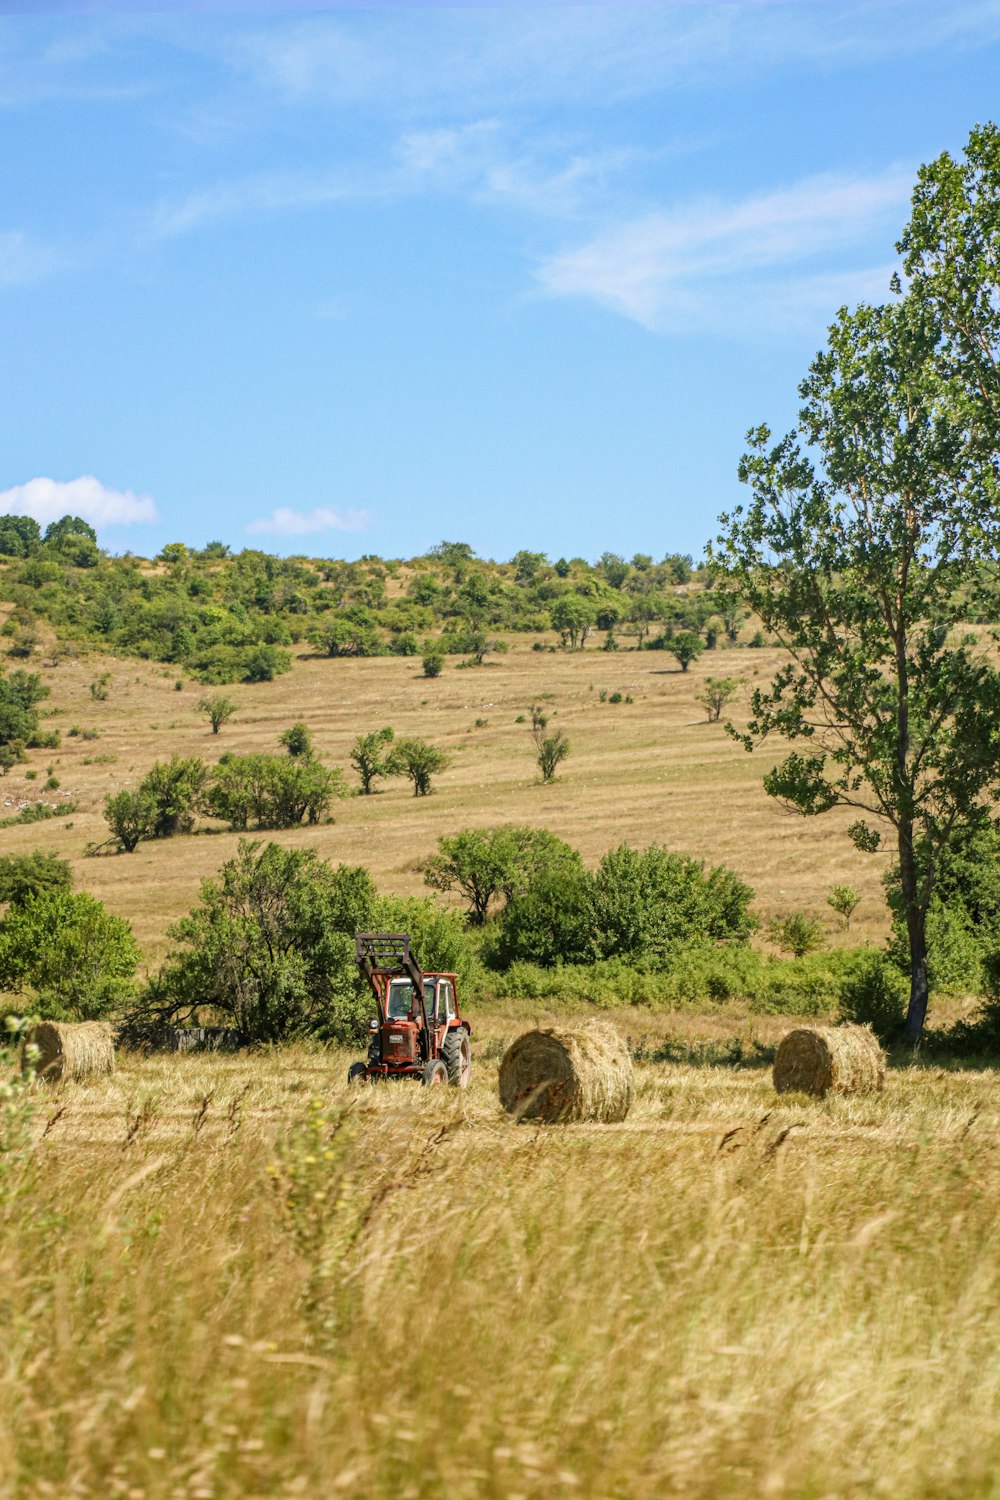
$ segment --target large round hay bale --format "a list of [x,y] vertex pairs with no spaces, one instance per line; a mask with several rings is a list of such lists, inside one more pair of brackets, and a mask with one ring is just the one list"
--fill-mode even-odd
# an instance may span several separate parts
[[627,1048],[615,1030],[607,1024],[592,1023],[571,1031],[533,1030],[515,1040],[504,1055],[499,1069],[499,1089],[502,1106],[519,1118],[551,1122],[582,1121],[617,1122],[626,1118],[634,1096],[633,1066]]
[[[95,1076],[107,1075],[114,1072],[115,1058],[112,1028],[105,1022],[62,1023],[45,1021],[37,1024],[27,1033],[22,1050],[22,1072],[29,1072],[33,1066],[37,1078],[47,1082],[77,1081]],[[30,1046],[38,1049],[33,1062],[28,1051]]]
[[785,1035],[778,1048],[773,1067],[773,1082],[777,1093],[800,1092],[822,1097],[829,1093],[847,1094],[876,1092],[883,1087],[885,1075],[885,1058],[877,1039],[867,1026],[815,1027],[794,1029]]

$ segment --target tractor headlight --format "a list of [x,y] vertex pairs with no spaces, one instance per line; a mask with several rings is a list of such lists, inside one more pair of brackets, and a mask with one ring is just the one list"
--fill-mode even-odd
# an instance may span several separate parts
[[378,1029],[378,1023],[377,1018],[372,1018],[369,1023],[369,1030],[375,1033]]

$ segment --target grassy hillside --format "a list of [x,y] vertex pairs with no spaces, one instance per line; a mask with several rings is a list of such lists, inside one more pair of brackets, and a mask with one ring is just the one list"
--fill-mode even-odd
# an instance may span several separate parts
[[[177,692],[175,670],[90,656],[39,669],[52,691],[41,725],[61,730],[60,749],[37,751],[0,781],[7,816],[25,799],[73,799],[77,809],[65,818],[3,830],[5,852],[42,847],[71,859],[77,887],[91,891],[132,922],[150,965],[166,952],[166,925],[195,901],[199,883],[233,853],[237,835],[209,830],[141,846],[131,855],[84,857],[86,845],[106,838],[102,809],[105,793],[136,784],[152,764],[175,753],[216,758],[225,751],[277,750],[280,732],[299,719],[311,727],[319,756],[349,772],[348,751],[355,734],[392,723],[398,734],[419,734],[451,751],[453,763],[428,798],[414,798],[404,781],[389,781],[380,794],[337,803],[334,823],[271,835],[286,844],[313,847],[327,859],[367,865],[383,888],[402,894],[424,890],[416,864],[434,850],[438,836],[472,825],[514,821],[544,826],[579,847],[590,864],[623,838],[639,846],[657,840],[680,852],[729,865],[755,888],[762,917],[803,909],[823,917],[837,942],[839,922],[824,904],[830,885],[843,881],[863,891],[851,938],[879,941],[887,925],[879,880],[886,859],[858,855],[845,836],[838,813],[811,822],[786,814],[765,796],[760,783],[768,761],[748,755],[707,719],[696,697],[708,674],[769,675],[778,657],[768,650],[709,651],[684,674],[662,652],[535,652],[524,639],[513,638],[510,654],[480,668],[459,668],[451,662],[431,681],[411,658],[337,659],[297,658],[290,673],[275,681],[229,689],[241,709],[216,737],[196,709],[205,688],[188,680]],[[515,721],[539,701],[571,739],[572,752],[552,787],[539,786],[527,724]],[[110,674],[108,699],[95,702],[89,686],[104,670]],[[57,793],[42,790],[49,764],[61,784]],[[632,696],[632,703],[600,702],[602,691]],[[69,737],[69,728],[98,731],[99,738]]]

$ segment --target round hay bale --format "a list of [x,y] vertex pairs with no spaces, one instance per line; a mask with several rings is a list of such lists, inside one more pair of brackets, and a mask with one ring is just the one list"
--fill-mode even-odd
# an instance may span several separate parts
[[551,1123],[574,1121],[619,1122],[627,1116],[634,1096],[633,1066],[627,1048],[615,1030],[607,1024],[592,1023],[571,1031],[533,1030],[515,1040],[504,1055],[499,1069],[499,1089],[502,1106],[520,1120],[533,1119]]
[[877,1039],[867,1026],[851,1026],[798,1028],[787,1033],[779,1045],[773,1067],[773,1082],[777,1093],[800,1092],[822,1097],[829,1093],[847,1094],[876,1092],[883,1087],[885,1075],[885,1058]]
[[[112,1028],[105,1022],[62,1023],[45,1021],[34,1025],[27,1034],[22,1049],[22,1072],[27,1073],[33,1066],[36,1077],[46,1082],[78,1081],[85,1078],[112,1074],[116,1068]],[[33,1063],[28,1055],[29,1045],[38,1048],[37,1056]]]

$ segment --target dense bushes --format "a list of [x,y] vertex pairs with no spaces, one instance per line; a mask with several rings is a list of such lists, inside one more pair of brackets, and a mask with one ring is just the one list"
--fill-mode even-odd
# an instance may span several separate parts
[[226,821],[231,829],[242,831],[252,828],[261,830],[293,827],[304,820],[315,825],[326,816],[333,800],[347,795],[343,777],[339,770],[327,768],[311,759],[262,755],[229,755],[222,758],[214,770],[202,800],[203,809],[209,815]]
[[366,1025],[371,1006],[360,984],[354,953],[354,933],[372,928],[379,899],[368,872],[361,867],[331,867],[312,852],[241,840],[237,855],[224,865],[218,877],[202,883],[200,906],[170,929],[170,936],[187,950],[171,958],[144,998],[142,1016],[178,1021],[188,1020],[206,1006],[255,1040],[276,1041],[307,1032],[342,1041],[358,1040]]
[[37,675],[20,669],[5,675],[0,674],[0,772],[6,772],[16,763],[25,758],[25,749],[31,745],[58,743],[58,736],[41,737],[39,733],[38,704],[48,696],[50,690]]
[[719,945],[694,942],[676,947],[658,964],[637,965],[617,958],[585,964],[545,966],[520,962],[486,980],[490,993],[499,998],[518,998],[572,1004],[586,1002],[605,1007],[632,1005],[669,1008],[738,1001],[746,1003],[752,1014],[825,1015],[838,1010],[845,987],[872,956],[865,950],[836,950],[788,961],[763,955],[747,944]]
[[50,1019],[90,1020],[116,1011],[134,995],[134,975],[141,956],[128,922],[108,912],[98,900],[86,893],[73,894],[62,887],[39,890],[9,909],[0,929],[0,987],[24,996],[28,1008]]
[[105,797],[105,816],[114,841],[124,852],[132,852],[141,841],[192,831],[198,812],[220,819],[237,831],[291,828],[302,822],[317,823],[325,817],[333,800],[347,795],[341,771],[327,768],[313,759],[289,756],[228,754],[211,769],[199,758],[174,757],[168,762],[157,762],[138,786]]
[[678,944],[693,941],[737,941],[746,939],[756,925],[748,909],[754,892],[723,866],[706,871],[703,864],[654,845],[641,851],[624,844],[606,854],[593,874],[585,871],[579,856],[542,862],[509,899],[500,918],[493,951],[500,967],[522,960],[544,965],[617,958],[634,961],[661,958]]

